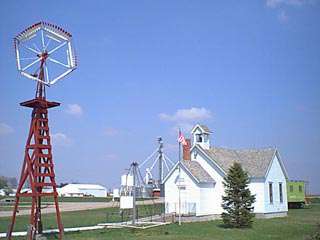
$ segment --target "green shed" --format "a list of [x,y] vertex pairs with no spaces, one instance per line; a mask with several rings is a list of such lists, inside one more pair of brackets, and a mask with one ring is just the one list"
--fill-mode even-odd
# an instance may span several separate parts
[[299,208],[304,206],[305,202],[306,186],[305,181],[297,180],[289,180],[287,183],[287,191],[288,207],[291,208]]

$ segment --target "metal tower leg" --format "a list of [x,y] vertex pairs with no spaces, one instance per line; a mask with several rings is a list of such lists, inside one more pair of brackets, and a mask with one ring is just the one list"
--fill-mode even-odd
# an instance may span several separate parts
[[[59,240],[62,240],[63,236],[63,227],[59,210],[58,197],[56,186],[54,169],[48,122],[48,108],[59,106],[61,104],[54,102],[49,102],[43,97],[37,97],[34,99],[20,104],[23,106],[33,108],[29,134],[25,149],[25,155],[19,183],[16,195],[16,202],[13,212],[11,224],[8,231],[7,239],[11,240],[17,213],[20,197],[32,197],[32,205],[30,215],[30,233],[27,238],[30,240],[34,240],[35,234],[42,234],[41,203],[41,198],[44,196],[54,197],[58,227],[59,231]],[[28,179],[31,187],[31,193],[27,193],[21,191],[27,179]],[[43,191],[45,187],[51,190],[49,191]]]

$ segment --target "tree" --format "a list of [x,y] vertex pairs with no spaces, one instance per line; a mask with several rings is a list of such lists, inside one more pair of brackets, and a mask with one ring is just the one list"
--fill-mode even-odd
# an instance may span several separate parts
[[253,210],[253,206],[252,206],[255,201],[255,195],[251,195],[251,193],[248,187],[249,181],[248,173],[244,171],[239,163],[235,162],[229,169],[228,173],[224,180],[223,184],[225,189],[225,196],[222,197],[223,201],[222,206],[225,211],[222,214],[223,223],[230,227],[234,227],[238,228],[243,227],[247,227],[251,226],[252,222],[252,218],[254,217]]
[[8,185],[7,186],[7,182],[5,178],[6,177],[0,176],[0,189],[6,188]]
[[9,188],[16,188],[18,183],[17,184],[17,179],[14,177],[6,177],[7,185]]

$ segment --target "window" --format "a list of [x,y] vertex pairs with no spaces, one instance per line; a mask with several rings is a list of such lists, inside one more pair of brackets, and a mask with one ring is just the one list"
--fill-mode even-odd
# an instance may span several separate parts
[[273,188],[272,183],[269,183],[269,198],[270,204],[273,204]]
[[280,203],[283,203],[283,196],[282,183],[279,183],[279,193]]
[[196,134],[196,142],[202,142],[202,134]]
[[209,137],[208,134],[203,134],[203,141],[206,142],[207,142]]
[[302,192],[302,185],[299,185],[299,192]]
[[290,185],[290,192],[293,192],[293,185]]

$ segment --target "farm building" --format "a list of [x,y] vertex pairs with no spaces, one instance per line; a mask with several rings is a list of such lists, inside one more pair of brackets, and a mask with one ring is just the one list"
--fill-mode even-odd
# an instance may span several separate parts
[[107,195],[107,189],[104,187],[100,185],[92,184],[68,184],[58,189],[57,189],[59,196],[66,197],[81,197],[85,196],[102,197],[106,197]]
[[0,196],[6,196],[6,194],[4,190],[5,189],[0,189]]
[[287,192],[286,182],[288,177],[284,166],[276,148],[270,148],[246,150],[236,150],[216,147],[210,145],[210,136],[211,132],[208,127],[198,124],[192,130],[193,144],[189,143],[183,150],[184,154],[181,164],[181,171],[179,179],[179,163],[170,171],[164,180],[165,192],[165,204],[167,213],[179,212],[179,186],[180,192],[181,214],[190,214],[198,216],[208,216],[206,215],[219,216],[223,211],[221,205],[224,192],[223,179],[231,165],[236,161],[240,163],[244,169],[249,174],[250,180],[249,187],[252,193],[256,195],[256,200],[254,204],[254,211],[258,217],[267,217],[286,216],[288,211],[287,202]]

